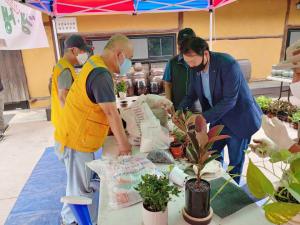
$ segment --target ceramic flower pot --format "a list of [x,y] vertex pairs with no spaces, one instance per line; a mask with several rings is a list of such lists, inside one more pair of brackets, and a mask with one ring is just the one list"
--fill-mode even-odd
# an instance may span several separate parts
[[119,92],[119,96],[121,100],[127,99],[126,98],[126,92]]
[[172,142],[170,146],[170,151],[175,159],[177,159],[182,158],[183,154],[183,147],[181,143],[176,142]]
[[167,208],[163,213],[162,211],[158,212],[152,212],[146,209],[143,204],[143,210],[142,214],[143,218],[143,225],[168,225],[168,212]]

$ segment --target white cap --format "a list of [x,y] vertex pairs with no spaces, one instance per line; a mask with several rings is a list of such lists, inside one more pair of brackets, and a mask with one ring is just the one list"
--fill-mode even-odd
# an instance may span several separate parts
[[274,69],[289,69],[300,68],[300,39],[287,48],[286,53],[286,60],[285,60],[281,62],[275,66],[274,65]]

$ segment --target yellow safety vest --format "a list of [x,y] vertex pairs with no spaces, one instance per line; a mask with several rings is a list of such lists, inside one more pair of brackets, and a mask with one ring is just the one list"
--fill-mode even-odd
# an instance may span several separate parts
[[71,72],[71,73],[73,80],[75,80],[77,76],[77,75],[74,68],[72,64],[69,63],[66,59],[62,58],[58,61],[58,62],[54,68],[52,77],[51,94],[51,120],[55,128],[56,128],[58,124],[62,109],[59,99],[58,92],[58,78],[65,69],[69,69]]
[[86,82],[89,74],[96,68],[107,68],[100,56],[92,56],[84,65],[78,77],[74,82],[70,90],[69,91],[59,124],[55,132],[55,138],[63,147],[65,146],[81,152],[95,152],[103,145],[104,141],[108,134],[109,126],[107,118],[104,112],[100,106],[92,102],[89,98],[86,91]]

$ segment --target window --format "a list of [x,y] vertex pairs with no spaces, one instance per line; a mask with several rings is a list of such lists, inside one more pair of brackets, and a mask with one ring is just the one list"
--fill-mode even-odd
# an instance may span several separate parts
[[[175,38],[175,34],[168,34],[170,35],[140,36],[128,36],[132,42],[134,46],[134,52],[133,61],[140,61],[149,60],[153,61],[168,60],[176,54]],[[107,38],[102,40],[92,40],[92,44],[94,48],[94,54],[101,54],[108,40]]]
[[171,36],[166,36],[164,37],[149,37],[148,40],[148,44],[149,58],[154,58],[152,59],[159,58],[169,58],[173,56],[174,54],[174,38]]
[[287,38],[286,48],[290,46],[292,44],[298,40],[300,40],[300,27],[298,28],[296,28],[288,29]]

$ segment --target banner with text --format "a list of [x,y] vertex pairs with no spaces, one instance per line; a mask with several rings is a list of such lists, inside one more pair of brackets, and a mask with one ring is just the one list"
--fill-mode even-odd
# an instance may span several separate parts
[[18,50],[25,49],[40,48],[49,47],[46,33],[43,24],[41,12],[24,5],[13,0],[1,0],[0,3],[0,50]]

